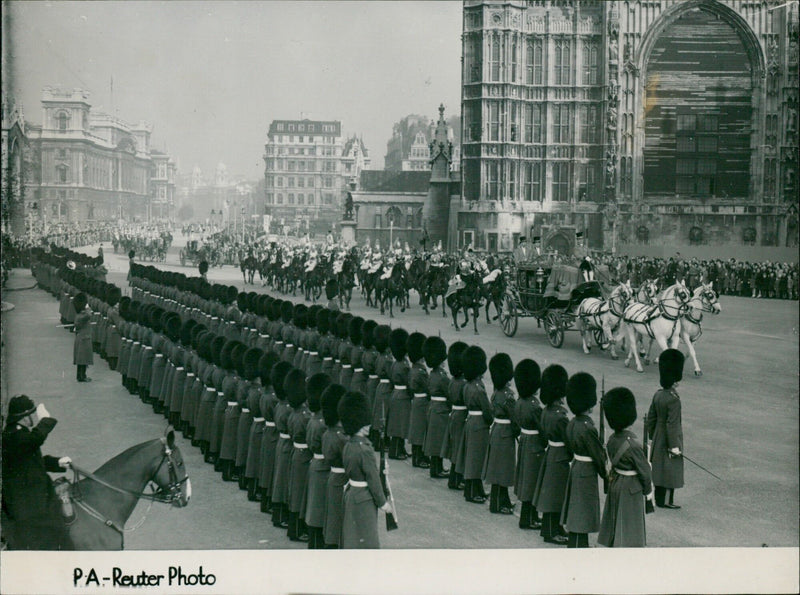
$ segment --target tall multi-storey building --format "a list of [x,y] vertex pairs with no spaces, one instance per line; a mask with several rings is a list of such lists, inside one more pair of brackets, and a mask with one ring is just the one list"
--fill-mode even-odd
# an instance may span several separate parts
[[151,218],[156,219],[173,219],[175,214],[175,164],[168,154],[152,149],[151,154],[152,161],[151,184]]
[[38,208],[38,204],[32,202],[28,204],[29,210],[26,214],[24,197],[26,174],[29,174],[25,165],[30,153],[25,128],[25,122],[21,107],[17,105],[13,97],[2,93],[2,204],[0,208],[0,214],[2,218],[2,232],[11,232],[18,235],[23,233],[27,218],[28,222]]
[[351,175],[343,171],[342,159],[344,143],[340,121],[315,121],[304,120],[274,120],[270,125],[265,146],[265,188],[266,214],[270,215],[273,223],[278,229],[291,229],[302,232],[309,231],[323,232],[341,218],[343,195],[347,188],[347,182]]
[[[459,245],[469,236],[480,247],[488,248],[492,233],[503,246],[513,247],[515,235],[544,233],[565,226],[586,232],[593,249],[657,242],[662,245],[741,245],[786,246],[797,239],[798,4],[731,0],[636,0],[603,2],[586,0],[500,1],[465,0],[463,13],[462,126],[463,203],[450,215],[458,218]],[[564,249],[565,239],[554,232],[551,245]]]
[[345,191],[359,188],[359,183],[361,172],[369,169],[371,161],[368,150],[364,144],[361,137],[353,135],[344,142],[341,159],[342,169],[342,173],[345,178]]

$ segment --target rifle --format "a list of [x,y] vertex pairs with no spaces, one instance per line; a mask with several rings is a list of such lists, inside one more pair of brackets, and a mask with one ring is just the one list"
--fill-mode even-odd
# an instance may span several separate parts
[[385,405],[382,400],[382,423],[380,451],[380,463],[379,474],[384,494],[391,507],[391,512],[386,512],[386,530],[391,531],[398,528],[398,524],[396,518],[396,509],[391,489],[388,473],[388,466],[386,450],[387,437],[386,432]]
[[605,472],[602,477],[603,481],[603,488],[604,494],[608,494],[609,484],[609,479],[610,465],[605,444],[605,425],[603,405],[603,400],[605,392],[604,389],[604,376],[603,374],[601,384],[601,398],[599,408],[599,415],[600,419],[599,424],[599,436],[605,457]]
[[[648,462],[650,465],[650,448],[648,440],[647,419],[647,414],[645,414],[643,418],[643,448]],[[645,510],[646,514],[653,513],[655,510],[653,502],[651,500],[645,499]]]

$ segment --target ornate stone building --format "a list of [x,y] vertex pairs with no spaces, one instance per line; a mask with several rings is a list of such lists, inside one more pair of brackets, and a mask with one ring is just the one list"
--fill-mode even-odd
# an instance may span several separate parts
[[176,167],[174,162],[168,154],[152,149],[151,154],[152,161],[151,182],[151,215],[153,219],[174,219],[175,213],[175,175]]
[[[797,241],[798,97],[798,3],[730,0],[524,1],[465,1],[463,14],[462,115],[462,201],[451,215],[457,217],[458,245],[473,237],[477,248],[491,249],[494,244],[514,246],[514,235],[547,235],[547,230],[567,226],[587,233],[590,248],[617,249],[638,245],[727,247],[744,245],[791,246]],[[565,239],[553,236],[554,246]]]

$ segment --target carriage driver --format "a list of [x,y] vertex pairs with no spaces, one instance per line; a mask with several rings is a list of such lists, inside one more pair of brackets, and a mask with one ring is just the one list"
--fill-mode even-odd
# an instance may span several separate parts
[[591,257],[587,255],[584,257],[579,266],[584,282],[586,282],[594,280],[594,269]]
[[43,404],[36,405],[28,396],[19,395],[10,399],[6,424],[2,434],[2,471],[3,485],[2,496],[3,536],[11,550],[73,550],[72,544],[61,512],[61,506],[48,472],[64,472],[72,460],[68,457],[43,456],[40,447],[57,423],[49,414]]

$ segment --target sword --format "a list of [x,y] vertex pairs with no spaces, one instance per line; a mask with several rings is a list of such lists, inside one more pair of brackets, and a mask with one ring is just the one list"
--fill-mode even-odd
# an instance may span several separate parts
[[[724,480],[712,472],[695,461],[684,454],[682,452],[679,456],[693,464],[697,467],[721,481],[725,481]],[[677,456],[672,454],[671,454],[671,456]]]

